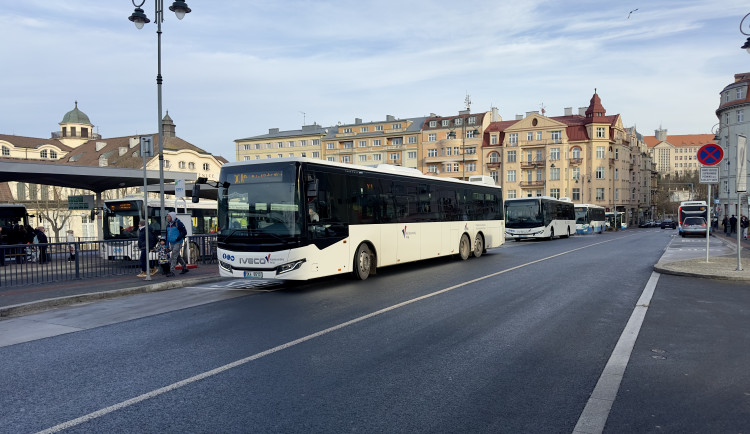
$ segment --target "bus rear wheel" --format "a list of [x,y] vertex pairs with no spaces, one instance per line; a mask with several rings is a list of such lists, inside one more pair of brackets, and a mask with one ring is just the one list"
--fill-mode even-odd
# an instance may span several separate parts
[[460,259],[464,260],[468,259],[471,252],[471,245],[469,237],[465,233],[461,237],[459,244],[459,250],[458,254]]
[[372,253],[369,247],[364,243],[359,245],[355,253],[353,274],[356,279],[361,280],[367,279],[371,272],[373,266],[372,261]]
[[484,252],[484,241],[483,236],[479,233],[477,233],[475,239],[475,244],[473,252],[474,257],[479,258]]

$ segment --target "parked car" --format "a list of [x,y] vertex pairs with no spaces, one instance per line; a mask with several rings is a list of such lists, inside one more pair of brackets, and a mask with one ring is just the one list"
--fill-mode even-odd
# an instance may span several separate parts
[[662,221],[660,226],[662,230],[663,229],[667,228],[676,229],[677,227],[677,223],[674,221],[670,219],[667,219]]
[[639,228],[649,228],[654,227],[654,222],[651,220],[645,220],[638,225]]
[[681,228],[681,236],[684,237],[691,235],[705,236],[708,229],[706,221],[703,217],[686,217],[683,222]]

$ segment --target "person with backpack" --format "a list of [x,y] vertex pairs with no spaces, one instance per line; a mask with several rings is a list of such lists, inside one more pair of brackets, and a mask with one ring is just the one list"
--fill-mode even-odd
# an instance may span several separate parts
[[742,231],[742,236],[744,240],[747,240],[748,226],[750,226],[750,221],[747,216],[741,216],[740,222],[740,226]]
[[[157,237],[150,228],[146,224],[146,220],[142,218],[139,222],[138,235],[138,247],[140,250],[140,259],[141,273],[136,276],[139,277],[145,277],[149,275],[147,265],[148,251],[153,249],[157,241]],[[156,274],[157,270],[155,267],[150,270],[150,275]],[[146,240],[147,230],[148,232],[148,247]]]
[[187,235],[187,231],[184,224],[177,218],[176,212],[172,211],[167,214],[167,229],[166,227],[167,242],[171,250],[170,257],[170,271],[169,275],[173,277],[175,268],[178,262],[179,262],[182,267],[181,275],[189,272],[186,262],[181,254],[183,243]]

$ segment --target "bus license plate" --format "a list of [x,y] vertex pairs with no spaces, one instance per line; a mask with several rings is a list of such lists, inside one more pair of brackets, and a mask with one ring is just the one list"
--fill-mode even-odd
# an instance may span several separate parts
[[244,271],[244,277],[247,278],[262,278],[263,276],[263,272],[257,271]]

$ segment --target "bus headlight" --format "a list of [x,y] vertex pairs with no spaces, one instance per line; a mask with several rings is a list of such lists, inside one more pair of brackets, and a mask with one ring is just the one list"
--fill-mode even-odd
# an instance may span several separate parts
[[231,264],[221,261],[219,261],[219,264],[220,268],[224,269],[225,271],[232,272],[232,268]]
[[300,260],[280,265],[277,269],[277,274],[282,274],[299,269],[304,262],[306,262],[305,258]]

